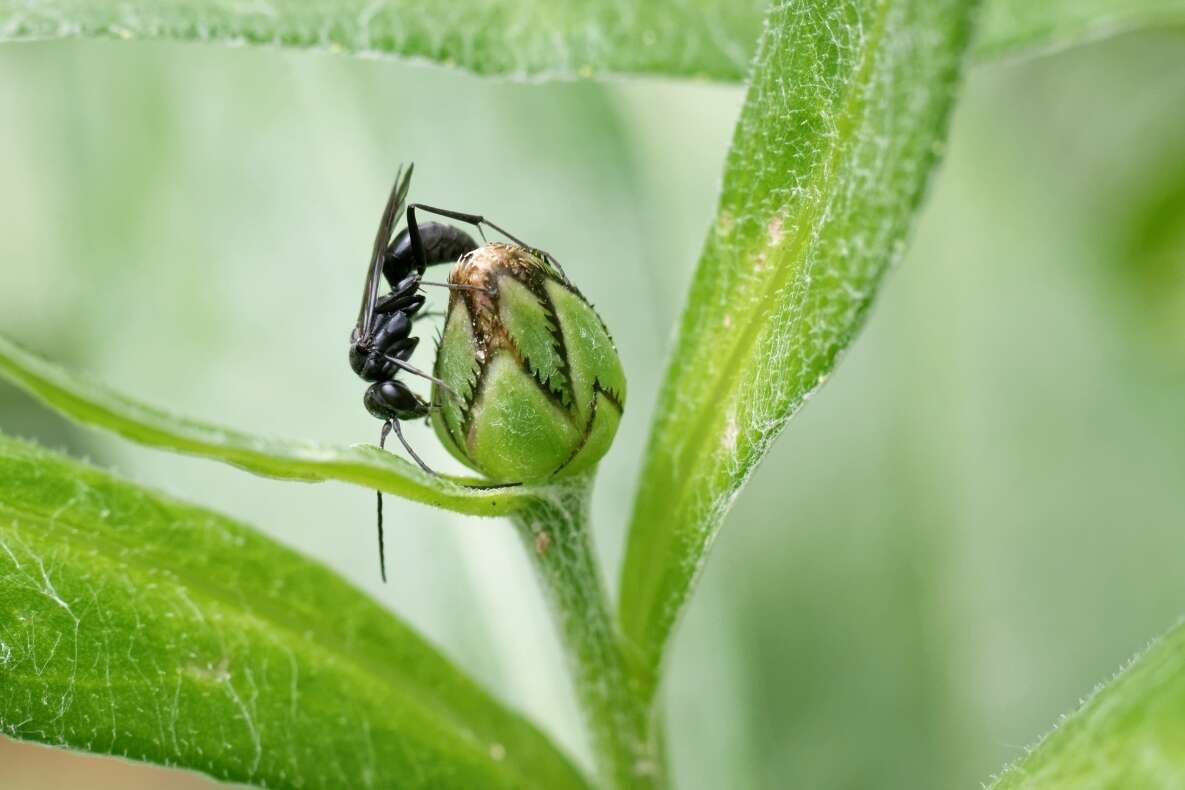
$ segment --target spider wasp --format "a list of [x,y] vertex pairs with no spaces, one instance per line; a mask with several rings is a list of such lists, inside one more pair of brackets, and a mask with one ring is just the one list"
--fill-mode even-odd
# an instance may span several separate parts
[[[371,383],[362,400],[369,413],[382,421],[379,446],[384,449],[389,434],[393,431],[412,459],[428,474],[436,474],[414,451],[401,431],[400,422],[428,417],[433,406],[398,377],[402,372],[434,382],[446,396],[457,396],[443,382],[408,362],[421,339],[412,335],[413,325],[425,304],[424,284],[465,290],[474,286],[427,282],[423,279],[428,266],[454,263],[463,255],[479,248],[477,243],[463,229],[437,222],[417,222],[417,210],[474,226],[481,234],[483,226],[493,229],[523,248],[533,249],[482,216],[413,203],[406,205],[406,227],[392,238],[392,232],[407,198],[413,166],[409,165],[405,171],[400,167],[380,221],[374,243],[359,315],[350,339],[349,362],[356,375]],[[377,518],[381,576],[385,583],[386,573],[383,541],[382,492],[377,492]],[[386,280],[391,291],[380,297],[381,278]]]

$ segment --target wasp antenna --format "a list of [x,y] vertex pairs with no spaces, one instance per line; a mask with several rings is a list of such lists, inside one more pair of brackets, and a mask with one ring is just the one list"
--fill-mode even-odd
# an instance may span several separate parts
[[377,501],[377,530],[380,565],[380,573],[383,584],[387,584],[387,579],[385,563],[384,535],[383,522],[383,496],[381,491],[376,491]]
[[[381,491],[376,491],[377,501],[376,517],[381,579],[383,583],[387,583],[387,578],[385,562],[384,532],[383,525],[383,497]],[[392,428],[392,422],[389,420],[384,422],[381,430],[379,443],[380,449],[385,449],[385,442]]]

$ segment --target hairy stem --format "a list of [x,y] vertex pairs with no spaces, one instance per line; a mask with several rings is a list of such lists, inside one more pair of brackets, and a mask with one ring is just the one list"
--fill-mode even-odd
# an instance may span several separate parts
[[513,517],[546,591],[568,659],[571,674],[596,754],[599,785],[614,788],[665,788],[668,784],[661,739],[649,705],[629,678],[617,624],[610,614],[601,577],[592,549],[588,526],[588,507],[592,481],[590,474],[553,486]]

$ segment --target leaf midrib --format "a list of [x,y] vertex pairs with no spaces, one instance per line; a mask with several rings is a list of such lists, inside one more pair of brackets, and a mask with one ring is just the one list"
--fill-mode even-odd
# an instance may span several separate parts
[[[860,98],[868,85],[886,25],[889,2],[880,3],[875,26],[869,36],[869,45],[863,48],[861,60],[856,70],[856,78],[848,83],[842,112],[837,115],[837,132],[829,149],[825,167],[819,167],[812,181],[821,195],[829,195],[839,170],[839,163],[850,142]],[[805,274],[802,270],[788,266],[773,266],[774,273],[768,280],[773,287],[762,287],[758,310],[745,311],[749,318],[744,321],[738,340],[732,346],[725,362],[718,367],[719,371],[704,403],[715,405],[724,403],[725,396],[741,386],[741,382],[729,372],[741,369],[739,360],[752,352],[757,337],[763,332],[777,295],[798,275]],[[693,425],[674,470],[705,470],[708,465],[698,463],[708,451],[710,430],[716,423],[722,410],[701,410],[702,418]],[[817,202],[804,209],[803,217],[809,221],[800,222],[789,242],[779,246],[777,254],[781,260],[804,249],[809,243],[809,237],[822,210],[822,202]],[[691,474],[680,474],[675,481],[678,507],[663,510],[667,513],[680,512],[683,502],[687,501],[688,486],[701,483]],[[698,524],[691,527],[705,527]]]

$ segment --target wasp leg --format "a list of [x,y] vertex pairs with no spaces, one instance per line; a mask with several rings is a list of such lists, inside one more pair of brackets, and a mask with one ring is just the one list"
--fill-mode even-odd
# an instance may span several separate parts
[[[555,267],[565,281],[570,282],[562,266],[554,256],[547,252],[527,244],[496,224],[481,215],[472,214],[435,207],[420,203],[410,203],[405,211],[409,230],[415,226],[415,210],[419,209],[434,214],[470,224],[477,228],[480,234],[483,225],[493,229],[521,247],[538,252],[551,264]],[[414,247],[418,242],[418,231],[411,233]]]
[[484,288],[477,286],[466,284],[442,283],[431,281],[421,280],[418,284],[421,286],[430,286],[446,288],[450,290],[471,291],[481,292],[491,296],[495,294],[494,288]]
[[439,475],[424,462],[414,451],[403,435],[398,420],[391,420],[390,423],[397,437],[400,441],[405,449],[422,470],[433,476],[438,477]]
[[413,375],[419,376],[437,385],[455,397],[460,397],[458,393],[445,382],[396,357],[388,355],[383,355],[384,359]]

